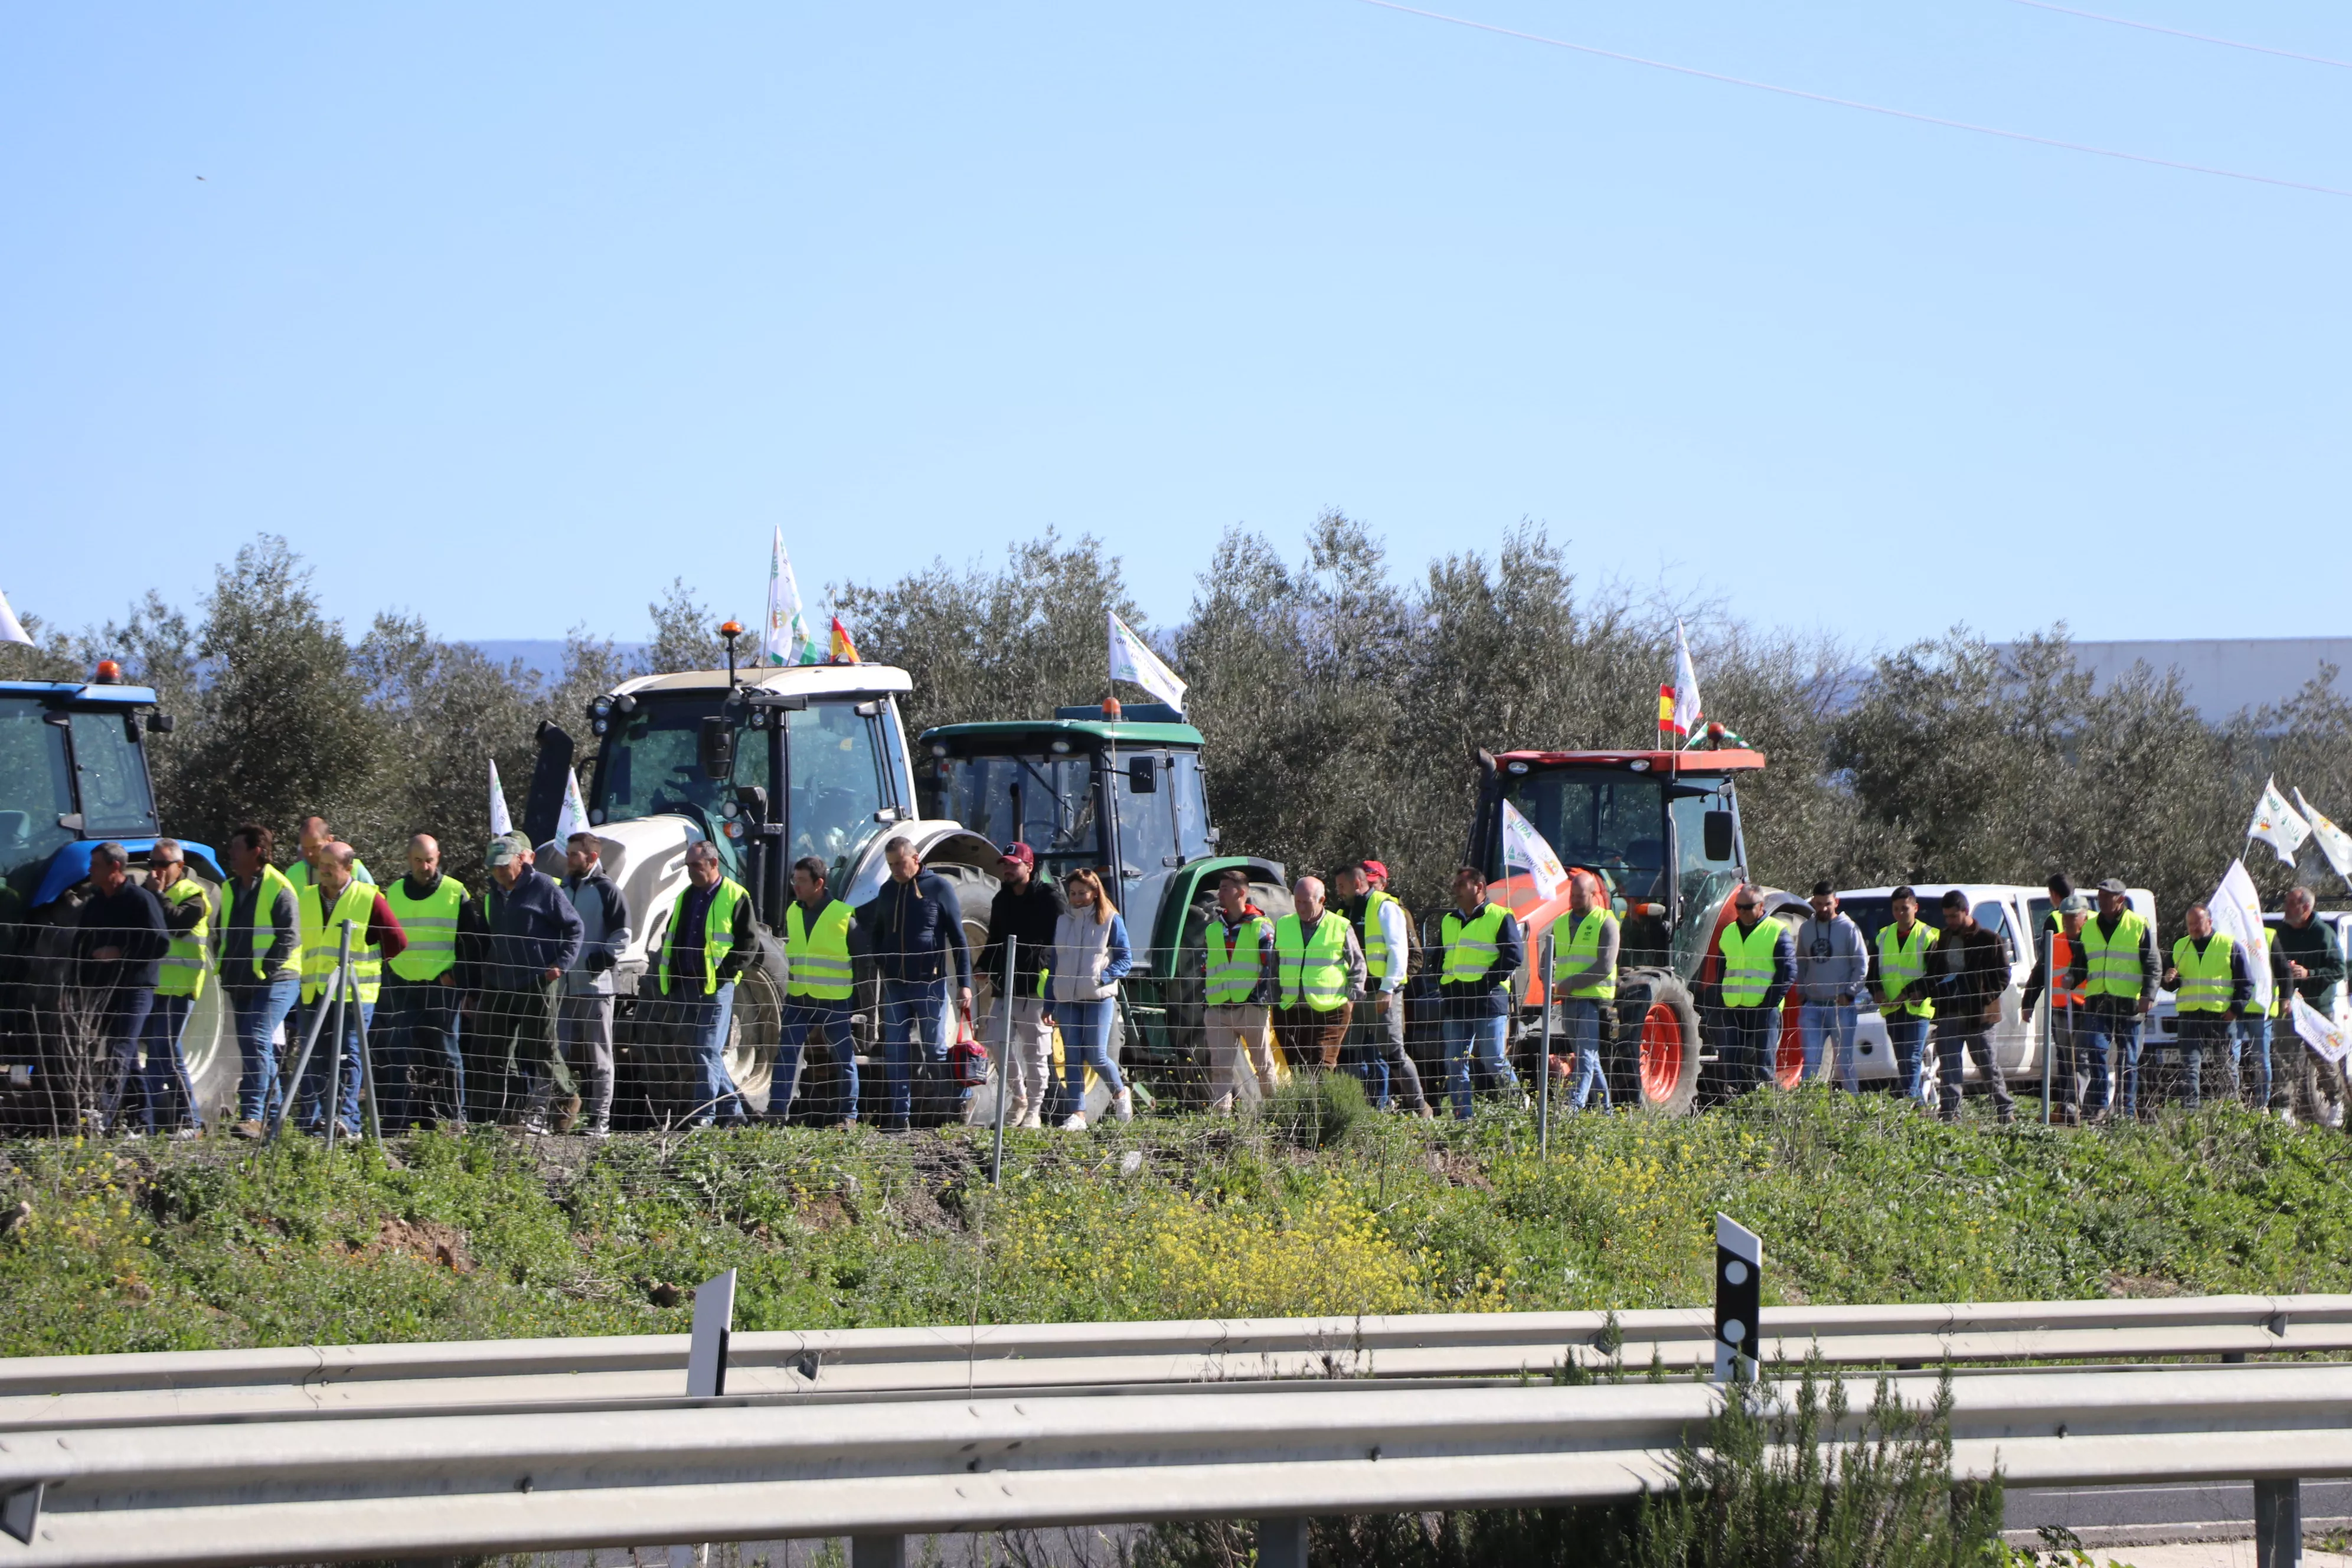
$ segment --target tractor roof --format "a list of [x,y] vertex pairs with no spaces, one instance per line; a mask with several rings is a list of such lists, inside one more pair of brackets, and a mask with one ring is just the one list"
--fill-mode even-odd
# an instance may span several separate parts
[[152,706],[159,701],[155,690],[144,687],[110,683],[0,681],[0,696],[26,696],[89,702],[99,702],[133,706]]
[[[906,671],[891,666],[862,664],[773,667],[749,666],[738,670],[739,682],[771,692],[815,696],[893,694],[910,691],[912,680]],[[721,669],[674,673],[635,678],[614,687],[614,694],[643,695],[727,690],[728,674]]]
[[1767,765],[1765,755],[1750,749],[1727,749],[1696,751],[1556,751],[1525,750],[1499,753],[1496,761],[1506,769],[1513,763],[1522,763],[1529,769],[1579,766],[1627,769],[1639,772],[1709,774],[1761,769]]
[[1061,737],[1080,737],[1118,745],[1142,745],[1200,749],[1205,742],[1198,729],[1184,723],[1108,721],[1097,718],[1090,720],[1045,720],[965,723],[936,727],[922,733],[921,742],[976,741],[1012,743]]

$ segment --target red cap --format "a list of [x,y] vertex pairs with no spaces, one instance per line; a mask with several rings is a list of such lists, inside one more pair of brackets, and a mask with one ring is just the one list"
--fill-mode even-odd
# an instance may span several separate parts
[[1361,870],[1367,875],[1386,880],[1389,877],[1389,870],[1380,860],[1366,858],[1360,863]]
[[1035,860],[1034,850],[1024,842],[1015,841],[1001,847],[1001,859],[1015,863],[1034,870]]

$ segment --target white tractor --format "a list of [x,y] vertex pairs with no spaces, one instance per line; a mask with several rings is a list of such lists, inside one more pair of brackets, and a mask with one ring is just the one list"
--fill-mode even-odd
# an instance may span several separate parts
[[[748,888],[771,952],[738,985],[727,1062],[751,1110],[768,1109],[783,993],[781,931],[793,863],[812,855],[827,867],[830,891],[854,907],[873,897],[887,876],[883,846],[900,836],[961,895],[967,937],[976,953],[995,889],[996,846],[951,821],[921,821],[897,698],[912,687],[903,669],[849,663],[680,673],[635,678],[595,698],[587,711],[593,750],[583,775],[583,796],[607,872],[623,890],[633,916],[632,940],[619,967],[617,1125],[658,1124],[657,1106],[646,1096],[647,1039],[636,1026],[637,999],[658,994],[650,974],[686,878],[687,846],[704,838],[717,845],[729,875]],[[562,847],[551,842],[576,743],[560,726],[545,725],[524,823],[547,870],[561,875]],[[874,1042],[874,988],[861,963],[855,1046],[862,1057]],[[812,1071],[803,1068],[800,1099],[811,1099]]]

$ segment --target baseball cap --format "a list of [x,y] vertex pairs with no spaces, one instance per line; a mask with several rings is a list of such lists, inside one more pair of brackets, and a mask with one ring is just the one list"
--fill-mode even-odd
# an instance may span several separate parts
[[493,868],[510,864],[519,858],[519,850],[516,842],[510,836],[501,835],[490,838],[486,853],[486,863]]
[[2079,891],[2068,894],[2057,906],[2062,914],[2089,913],[2093,908],[2092,900]]
[[2128,896],[2128,889],[2119,879],[2109,878],[2102,880],[2096,885],[2096,889],[2099,893],[2118,896]]
[[1035,863],[1034,851],[1024,842],[1015,841],[1001,847],[1000,858],[1034,869]]
[[1360,870],[1367,876],[1388,879],[1390,873],[1384,863],[1377,859],[1366,858],[1360,862]]

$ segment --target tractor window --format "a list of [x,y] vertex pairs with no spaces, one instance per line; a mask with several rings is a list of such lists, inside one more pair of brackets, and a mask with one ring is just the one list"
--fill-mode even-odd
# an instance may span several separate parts
[[1734,858],[1712,859],[1706,853],[1705,822],[1707,812],[1733,810],[1731,795],[1718,787],[1675,798],[1670,804],[1676,850],[1676,884],[1680,907],[1673,944],[1677,965],[1686,973],[1696,972],[1727,900],[1744,878],[1737,856],[1739,846],[1733,844]]
[[1208,837],[1209,820],[1204,784],[1198,754],[1188,752],[1174,752],[1164,787],[1171,796],[1175,813],[1178,851],[1188,861],[1206,858],[1213,852]]
[[86,837],[145,836],[156,832],[156,818],[145,765],[130,727],[136,721],[120,710],[75,710],[70,713],[70,733]]
[[1096,829],[1095,766],[1089,754],[1071,752],[952,756],[938,759],[931,812],[952,819],[999,846],[1018,840],[1028,843],[1040,858],[1039,875],[1055,877],[1076,866],[1099,866],[1103,857]]
[[1135,752],[1121,752],[1110,773],[1118,821],[1121,888],[1117,900],[1129,920],[1129,942],[1138,948],[1150,944],[1154,932],[1137,924],[1150,920],[1158,908],[1164,886],[1174,868],[1168,862],[1181,863],[1174,811],[1163,752],[1158,788],[1145,794],[1133,791],[1127,763]]
[[604,811],[603,822],[628,821],[666,814],[685,816],[708,833],[716,824],[720,785],[703,775],[697,752],[700,719],[718,710],[716,699],[698,697],[674,700],[644,700],[605,736],[600,800],[591,803]]
[[[1662,782],[1654,776],[1621,771],[1542,770],[1507,779],[1504,794],[1546,839],[1564,864],[1604,872],[1618,895],[1636,900],[1664,897],[1658,884],[1664,862]],[[1486,868],[1489,877],[1501,878],[1507,868],[1492,863]],[[1492,854],[1501,854],[1499,835]]]
[[856,713],[856,701],[814,701],[809,708],[786,713],[790,782],[788,859],[813,855],[826,863],[835,886],[844,885],[847,869],[860,856],[864,844],[883,827],[875,815],[893,801],[881,747],[877,745],[877,721]]
[[[31,700],[0,699],[0,876],[10,876],[45,865],[57,849],[76,837],[72,830],[58,826],[58,818],[75,810],[63,729],[44,721],[42,706]],[[30,895],[30,883],[18,890]]]

